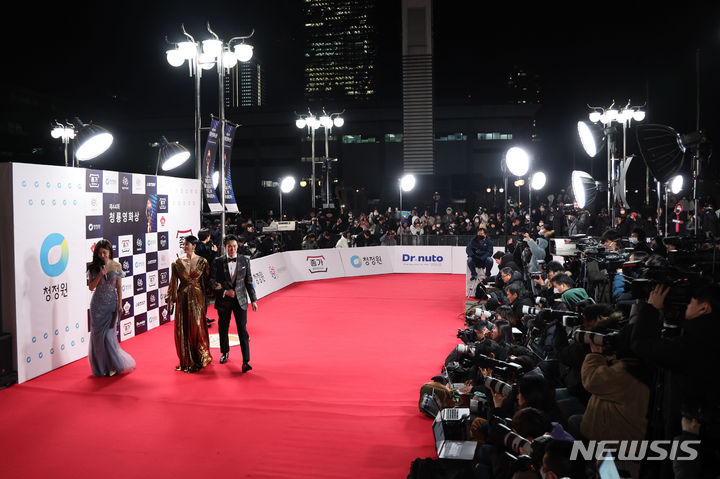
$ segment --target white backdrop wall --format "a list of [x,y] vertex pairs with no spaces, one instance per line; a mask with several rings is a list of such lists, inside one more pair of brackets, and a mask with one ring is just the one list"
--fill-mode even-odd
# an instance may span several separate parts
[[115,258],[123,267],[127,275],[123,280],[123,314],[118,326],[118,338],[125,340],[170,320],[163,298],[169,283],[169,265],[181,252],[182,239],[189,234],[197,235],[199,224],[200,183],[196,180],[151,176],[96,170],[15,163],[3,165],[3,174],[11,177],[11,189],[2,192],[4,200],[12,204],[11,230],[13,258],[13,268],[2,267],[3,299],[11,294],[14,299],[12,311],[3,306],[3,328],[13,332],[19,382],[25,381],[87,355],[89,336],[89,302],[91,294],[87,287],[85,271],[97,241],[102,238],[112,241]]

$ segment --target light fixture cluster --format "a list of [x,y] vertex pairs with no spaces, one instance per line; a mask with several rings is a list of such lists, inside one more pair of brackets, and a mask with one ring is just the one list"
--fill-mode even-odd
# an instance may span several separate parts
[[216,65],[226,69],[231,69],[239,62],[247,62],[253,57],[253,46],[245,43],[245,40],[249,38],[254,34],[254,30],[250,35],[242,37],[235,37],[225,43],[211,30],[208,23],[207,28],[214,38],[196,42],[192,36],[188,34],[183,25],[182,29],[188,40],[183,42],[174,43],[175,47],[166,51],[167,62],[174,67],[180,67],[187,61],[191,77],[197,72],[201,74],[201,70],[212,70]]
[[646,114],[642,106],[630,106],[629,103],[624,107],[619,109],[615,108],[614,103],[606,109],[599,107],[590,107],[593,109],[589,114],[589,120],[593,123],[601,123],[604,125],[609,125],[615,122],[628,124],[633,120],[637,122],[644,121]]
[[315,130],[321,127],[330,130],[333,126],[338,128],[344,126],[344,118],[341,116],[343,112],[327,114],[323,108],[322,115],[318,116],[309,111],[307,115],[299,115],[296,121],[297,128],[302,129],[306,127],[312,130]]

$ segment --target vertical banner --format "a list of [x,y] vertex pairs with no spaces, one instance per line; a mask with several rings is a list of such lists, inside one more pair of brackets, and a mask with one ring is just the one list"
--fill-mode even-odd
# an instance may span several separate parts
[[224,155],[225,189],[225,206],[227,211],[237,213],[239,212],[234,195],[231,177],[231,167],[232,149],[236,126],[227,124],[225,127],[224,142]]
[[213,178],[215,170],[215,159],[217,155],[218,143],[218,134],[219,122],[212,118],[211,126],[207,141],[203,158],[205,168],[204,169],[205,173],[203,179],[203,188],[205,200],[211,212],[221,212],[221,206],[217,196],[215,188],[213,184]]

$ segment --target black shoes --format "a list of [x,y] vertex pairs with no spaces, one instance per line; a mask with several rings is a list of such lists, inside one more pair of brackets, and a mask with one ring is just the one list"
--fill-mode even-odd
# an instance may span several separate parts
[[252,370],[252,368],[249,363],[245,362],[242,366],[242,372],[244,373],[250,371],[248,370]]
[[228,359],[229,353],[223,353],[221,356],[220,360],[220,364],[224,364],[226,363]]

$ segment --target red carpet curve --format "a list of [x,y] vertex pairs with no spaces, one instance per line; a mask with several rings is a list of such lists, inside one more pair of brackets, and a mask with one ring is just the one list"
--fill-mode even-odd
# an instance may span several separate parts
[[443,359],[454,345],[464,298],[464,277],[460,275],[397,274],[298,283],[260,300],[258,313],[248,312],[253,371],[242,375],[240,347],[232,347],[228,364],[219,364],[219,349],[212,349],[213,363],[197,375],[177,372],[171,323],[121,344],[137,360],[137,370],[130,374],[111,378],[92,378],[85,358],[28,382],[0,391],[0,444],[3,478],[286,478],[405,478],[413,458],[435,456],[430,421],[417,410],[419,387],[440,369]]

